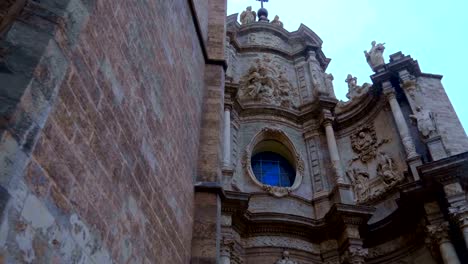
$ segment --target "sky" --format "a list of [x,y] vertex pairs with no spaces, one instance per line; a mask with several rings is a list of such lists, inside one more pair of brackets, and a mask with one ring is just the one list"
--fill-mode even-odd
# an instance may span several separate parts
[[[468,0],[450,0],[446,1],[434,0],[383,0],[379,1],[365,0],[328,0],[324,1],[312,0],[270,0],[265,5],[269,12],[270,20],[277,14],[284,25],[285,29],[291,32],[297,30],[301,23],[307,26],[323,40],[322,49],[326,56],[332,59],[326,71],[334,75],[334,85],[336,96],[342,100],[346,101],[347,85],[344,81],[348,73],[358,78],[358,84],[371,81],[369,76],[373,74],[365,59],[363,51],[370,49],[372,40],[385,44],[384,58],[388,64],[389,55],[400,51],[418,61],[422,72],[443,75],[442,83],[465,130],[468,131],[468,77],[468,68],[464,62],[468,63]],[[253,0],[228,0],[228,15],[242,12],[248,6],[252,6],[256,12],[260,7],[260,2]]]

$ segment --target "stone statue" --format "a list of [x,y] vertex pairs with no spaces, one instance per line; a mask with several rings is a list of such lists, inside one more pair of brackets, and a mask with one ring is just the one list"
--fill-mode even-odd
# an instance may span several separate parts
[[361,86],[357,86],[357,77],[354,77],[350,74],[349,73],[345,81],[348,85],[348,92],[346,95],[347,98],[351,100],[362,96],[366,94],[371,86],[369,83],[365,83]]
[[283,23],[279,20],[279,16],[277,15],[276,15],[273,20],[272,22],[271,20],[271,24],[277,25],[281,27],[283,27]]
[[284,251],[283,253],[283,257],[275,262],[275,264],[298,264],[298,262],[292,260],[291,261],[289,257],[289,253],[288,251]]
[[361,170],[356,168],[352,168],[346,172],[347,175],[350,179],[354,187],[354,191],[356,196],[356,201],[361,202],[365,200],[369,197],[370,192],[369,183],[369,174],[366,172],[361,171]]
[[392,186],[397,183],[402,179],[399,175],[398,171],[395,164],[394,160],[385,153],[380,151],[378,159],[379,161],[377,167],[377,175],[382,178],[383,182],[388,186]]
[[315,53],[314,53],[309,56],[308,60],[309,68],[311,79],[313,90],[319,93],[324,93],[324,91],[325,87],[326,89],[324,72],[319,63],[315,57]]
[[433,113],[419,106],[417,107],[416,108],[416,113],[413,115],[408,116],[417,122],[418,129],[421,134],[424,138],[428,138],[433,135],[437,134],[437,129],[435,121],[435,117]]
[[382,43],[376,44],[376,41],[372,41],[371,46],[372,44],[372,46],[369,52],[365,51],[364,51],[366,59],[371,68],[374,72],[377,72],[380,67],[386,64],[383,57],[383,53],[385,49],[384,45],[386,43]]
[[256,12],[254,11],[252,11],[252,7],[250,6],[248,6],[245,11],[242,12],[240,18],[241,24],[243,25],[248,24],[254,22],[255,22],[256,16]]
[[236,68],[236,62],[235,64],[236,58],[236,52],[234,48],[230,43],[230,38],[228,35],[226,38],[225,57],[226,62],[228,66],[228,67],[225,74],[226,75],[226,79],[231,81],[232,83],[235,74]]
[[326,92],[329,97],[336,98],[336,96],[334,92],[333,83],[334,78],[332,74],[325,74],[325,80]]

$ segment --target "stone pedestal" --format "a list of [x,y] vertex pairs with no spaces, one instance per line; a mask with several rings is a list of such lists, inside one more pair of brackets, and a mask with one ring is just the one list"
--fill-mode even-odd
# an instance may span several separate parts
[[440,160],[445,158],[449,156],[448,155],[442,140],[441,136],[436,136],[429,139],[425,140],[431,156],[434,162],[435,161]]

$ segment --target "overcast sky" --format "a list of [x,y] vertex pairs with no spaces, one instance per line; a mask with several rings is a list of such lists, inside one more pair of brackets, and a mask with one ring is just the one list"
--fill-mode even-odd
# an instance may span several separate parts
[[[365,59],[363,51],[370,49],[370,42],[374,40],[384,43],[386,48],[384,55],[387,63],[391,54],[401,51],[406,55],[410,55],[419,62],[422,72],[443,75],[442,83],[466,131],[468,130],[468,77],[468,68],[466,64],[468,60],[468,0],[450,0],[446,1],[430,0],[382,0],[378,1],[366,0],[329,0],[325,1],[311,0],[270,0],[265,5],[269,12],[270,20],[277,14],[288,31],[296,31],[302,22],[315,32],[323,41],[323,50],[326,56],[332,59],[326,72],[333,74],[335,78],[334,83],[335,91],[338,99],[346,100],[347,85],[344,81],[349,72],[358,78],[358,84],[365,82],[371,82],[369,76],[373,74]],[[253,0],[228,0],[228,15],[242,12],[250,4],[256,12],[260,7],[260,2]]]

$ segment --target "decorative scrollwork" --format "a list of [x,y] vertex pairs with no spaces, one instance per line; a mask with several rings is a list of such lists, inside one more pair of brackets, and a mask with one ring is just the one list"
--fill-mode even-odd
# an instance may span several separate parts
[[351,143],[353,151],[359,155],[351,161],[353,162],[359,159],[361,162],[366,163],[371,160],[375,158],[377,154],[377,149],[384,144],[389,142],[391,140],[385,139],[378,142],[378,141],[375,129],[372,125],[367,125],[359,128],[356,133],[351,136]]

